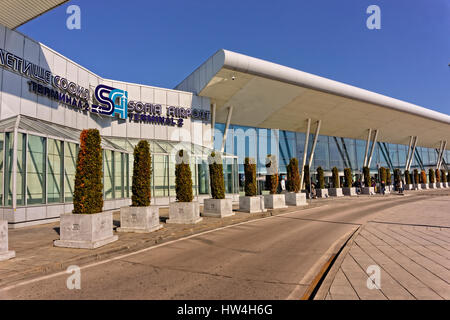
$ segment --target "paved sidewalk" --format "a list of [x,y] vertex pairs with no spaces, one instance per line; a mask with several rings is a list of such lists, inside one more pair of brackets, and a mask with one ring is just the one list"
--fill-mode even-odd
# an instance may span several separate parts
[[[408,205],[393,208],[385,211],[374,220],[365,225],[349,246],[341,264],[337,263],[330,271],[323,284],[332,282],[324,299],[331,300],[393,300],[397,299],[406,300],[412,299],[429,300],[450,299],[450,195],[442,195],[434,198]],[[367,285],[368,277],[366,271],[369,266],[380,266],[380,288],[369,289]],[[371,282],[376,288],[376,282]]]

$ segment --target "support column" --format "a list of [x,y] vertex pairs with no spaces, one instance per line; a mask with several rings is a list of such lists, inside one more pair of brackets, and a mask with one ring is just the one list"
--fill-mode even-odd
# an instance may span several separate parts
[[214,145],[215,131],[216,111],[216,103],[213,103],[211,106],[211,138],[212,148],[210,149],[214,149]]
[[224,152],[227,136],[230,123],[233,109],[233,106],[229,106],[228,109],[228,113],[224,133],[221,150],[222,154]]
[[369,128],[367,140],[366,145],[365,151],[365,155],[363,165],[363,167],[367,166],[367,162],[369,147],[370,142],[372,133],[372,129],[370,128]]
[[412,145],[413,140],[413,136],[410,136],[409,146],[407,155],[406,160],[405,167],[405,171],[409,169],[407,169],[408,167],[409,161]]
[[444,155],[445,150],[447,145],[447,141],[442,141],[442,150],[440,151],[440,155],[438,159],[438,162],[437,169],[440,170],[442,163],[442,162]]
[[410,157],[408,165],[407,170],[410,171],[410,167],[414,158],[416,148],[418,139],[417,135],[416,137],[415,135],[414,139],[412,152]]
[[308,163],[309,164],[309,168],[311,168],[315,151],[316,146],[318,138],[320,131],[321,125],[321,121],[320,119],[317,123],[317,127],[315,133],[313,144],[311,152]]
[[[18,114],[14,128],[13,137],[13,149],[12,170],[12,207],[14,211],[17,207],[17,158],[18,136],[18,129],[20,121],[21,116],[19,115]],[[7,192],[5,192],[5,195],[7,195]],[[25,151],[22,152],[26,152],[26,149]]]
[[376,142],[377,144],[377,139],[379,131],[380,130],[375,130],[375,134],[372,145],[369,158],[368,160],[367,167],[371,168],[370,167],[371,161],[373,156],[373,152],[375,147]]
[[304,167],[306,163],[306,158],[307,156],[309,139],[311,123],[311,119],[307,119],[307,130],[305,138],[305,142],[303,156],[301,171],[300,180],[300,188],[304,187],[303,186],[304,176]]

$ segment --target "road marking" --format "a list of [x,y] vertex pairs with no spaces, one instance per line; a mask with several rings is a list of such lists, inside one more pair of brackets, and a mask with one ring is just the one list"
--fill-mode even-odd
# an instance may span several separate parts
[[[253,223],[264,220],[295,213],[310,212],[311,210],[320,209],[328,206],[328,204],[319,207],[309,208],[297,211],[292,212],[288,212],[263,218],[246,221],[240,223],[222,227],[215,229],[210,230],[184,237],[159,244],[146,248],[119,256],[86,265],[80,267],[80,270],[91,268],[97,266],[114,261],[122,259],[145,252],[175,243],[197,237],[214,232],[246,224]],[[53,278],[64,275],[68,275],[66,271],[61,271],[49,275],[43,276],[25,281],[9,286],[2,288],[0,288],[0,292],[3,292],[14,289],[18,287]]]

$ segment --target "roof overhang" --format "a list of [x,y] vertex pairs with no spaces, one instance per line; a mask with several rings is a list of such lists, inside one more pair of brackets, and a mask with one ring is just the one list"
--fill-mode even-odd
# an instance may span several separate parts
[[0,3],[0,24],[5,26],[10,29],[14,29],[35,18],[47,12],[52,9],[69,1],[70,0],[2,0]]
[[450,116],[399,100],[352,86],[263,60],[224,50],[220,50],[177,86],[176,89],[194,92],[199,95],[209,97],[216,106],[216,122],[226,122],[228,106],[233,106],[231,123],[238,125],[306,132],[306,121],[309,117],[314,121],[321,120],[322,124],[320,134],[348,138],[367,139],[368,128],[379,130],[378,141],[408,145],[410,136],[418,136],[418,146],[438,148],[441,140],[447,140],[450,150]]

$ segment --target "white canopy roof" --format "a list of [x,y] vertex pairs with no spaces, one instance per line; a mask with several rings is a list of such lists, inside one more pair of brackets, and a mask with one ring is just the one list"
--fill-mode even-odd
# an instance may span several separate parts
[[10,29],[14,29],[29,21],[58,6],[70,0],[2,0],[0,3],[0,24],[5,26]]
[[196,70],[176,87],[176,89],[193,92],[201,96],[210,97],[212,103],[216,103],[216,122],[226,122],[227,106],[234,106],[231,124],[302,132],[306,132],[306,119],[323,120],[320,134],[325,135],[359,139],[367,139],[368,128],[379,129],[378,141],[408,145],[410,136],[418,136],[418,146],[438,148],[441,140],[448,140],[447,149],[450,149],[450,116],[409,103],[366,90],[259,59],[224,50],[219,50]]

